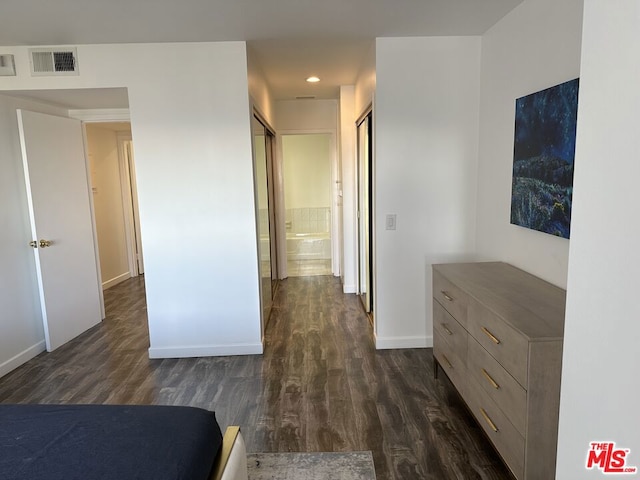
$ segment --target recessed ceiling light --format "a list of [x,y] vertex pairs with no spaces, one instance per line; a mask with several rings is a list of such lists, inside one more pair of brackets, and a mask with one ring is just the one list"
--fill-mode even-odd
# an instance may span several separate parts
[[316,83],[320,81],[320,79],[316,76],[311,76],[307,78],[306,81],[310,83]]

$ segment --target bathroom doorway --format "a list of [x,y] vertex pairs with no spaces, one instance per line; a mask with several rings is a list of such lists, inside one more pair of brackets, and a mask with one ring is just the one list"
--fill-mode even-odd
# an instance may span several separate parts
[[282,151],[284,186],[287,268],[288,276],[304,276],[329,275],[333,274],[332,251],[332,185],[332,158],[333,136],[327,133],[314,133],[312,134],[292,134],[282,135]]

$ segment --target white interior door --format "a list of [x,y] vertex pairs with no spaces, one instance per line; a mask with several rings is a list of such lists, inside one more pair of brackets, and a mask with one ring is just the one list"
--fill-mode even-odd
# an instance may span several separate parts
[[125,143],[125,152],[126,152],[129,177],[130,192],[134,226],[133,230],[135,234],[135,245],[137,268],[138,274],[140,275],[144,274],[144,264],[143,260],[142,247],[138,200],[137,186],[132,141],[130,140]]
[[22,110],[18,110],[18,120],[28,199],[32,234],[44,327],[47,350],[52,351],[98,323],[103,319],[102,295],[96,251],[90,193],[81,123],[76,120]]
[[125,221],[125,233],[127,244],[127,248],[129,268],[131,277],[144,274],[144,264],[143,260],[137,188],[132,138],[130,133],[118,133],[118,137],[119,160],[121,187]]

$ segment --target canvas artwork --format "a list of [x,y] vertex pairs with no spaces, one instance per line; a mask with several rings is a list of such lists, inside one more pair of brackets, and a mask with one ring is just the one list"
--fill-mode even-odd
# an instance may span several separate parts
[[517,225],[569,239],[570,229],[577,117],[579,80],[575,79],[558,85],[517,99],[515,114],[515,131],[511,210],[511,223]]

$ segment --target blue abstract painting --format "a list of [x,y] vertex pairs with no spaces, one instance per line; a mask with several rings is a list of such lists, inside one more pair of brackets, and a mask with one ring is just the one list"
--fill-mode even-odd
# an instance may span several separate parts
[[568,239],[570,235],[570,229],[578,100],[579,78],[517,99],[515,113],[515,131],[510,223]]

